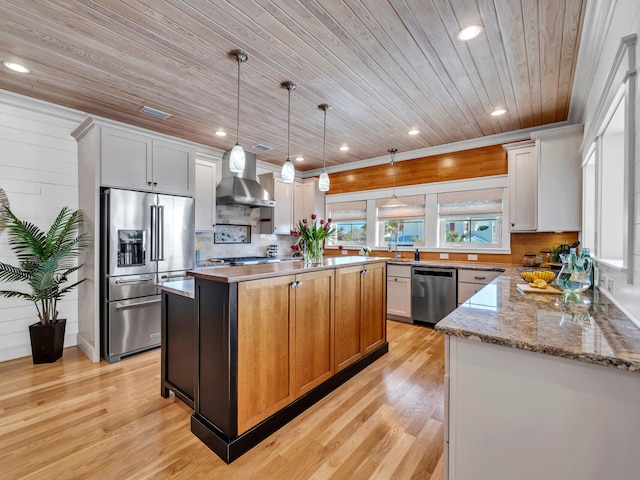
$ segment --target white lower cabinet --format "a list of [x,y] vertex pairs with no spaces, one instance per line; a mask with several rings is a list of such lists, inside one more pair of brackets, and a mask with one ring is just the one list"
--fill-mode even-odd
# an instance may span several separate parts
[[387,317],[396,320],[408,322],[412,322],[411,303],[411,266],[397,265],[389,264],[387,270]]
[[[494,271],[469,269],[458,269],[458,306],[468,300],[482,289],[495,278],[499,276],[502,272],[498,271]],[[491,292],[486,292],[490,295]]]
[[625,479],[638,478],[637,446],[640,429],[640,413],[637,400],[640,396],[640,384],[637,373],[604,366],[447,335],[445,341],[445,474],[445,480],[515,480],[568,479]]

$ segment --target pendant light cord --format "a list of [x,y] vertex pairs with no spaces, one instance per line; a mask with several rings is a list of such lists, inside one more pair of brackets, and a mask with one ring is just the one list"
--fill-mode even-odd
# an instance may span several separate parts
[[240,115],[240,67],[241,63],[242,63],[240,58],[237,58],[238,68],[237,91],[237,135],[236,144],[239,144],[239,135]]
[[327,112],[328,108],[325,108],[324,111],[323,133],[323,172],[325,172],[326,158],[326,124]]
[[290,118],[290,114],[291,92],[291,86],[287,86],[288,92],[288,122],[287,143],[287,160],[291,159],[290,158],[290,124],[291,126]]

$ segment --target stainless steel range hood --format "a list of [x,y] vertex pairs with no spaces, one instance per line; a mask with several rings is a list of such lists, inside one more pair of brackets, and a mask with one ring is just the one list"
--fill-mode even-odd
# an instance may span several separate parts
[[236,174],[230,171],[229,164],[230,149],[224,153],[222,160],[222,181],[217,185],[216,196],[217,204],[224,205],[243,205],[253,207],[273,207],[276,203],[271,197],[269,193],[256,181],[256,154],[245,151],[245,167],[243,171]]

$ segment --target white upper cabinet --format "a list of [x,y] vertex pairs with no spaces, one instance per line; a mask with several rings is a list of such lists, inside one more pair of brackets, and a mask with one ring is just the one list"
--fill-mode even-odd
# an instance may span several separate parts
[[152,163],[152,178],[153,190],[165,193],[189,195],[193,196],[195,193],[195,174],[194,151],[193,149],[181,144],[155,139],[153,140]]
[[137,190],[190,196],[194,196],[195,188],[194,179],[195,175],[194,152],[193,148],[176,142],[172,142],[154,138],[148,135],[107,127],[101,127],[100,156],[100,183],[105,186],[129,188]]
[[304,179],[302,186],[302,199],[304,218],[310,218],[314,212],[318,217],[326,220],[324,202],[324,192],[320,192],[318,188],[318,180],[315,178]]
[[535,145],[531,142],[522,145],[506,146],[508,153],[509,192],[510,206],[510,223],[511,231],[535,231],[537,227],[537,161]]
[[532,132],[531,137],[535,142],[522,142],[503,146],[508,153],[510,216],[509,223],[511,231],[532,231],[545,232],[581,230],[581,178],[579,149],[582,138],[582,124]]
[[265,234],[282,234],[289,235],[293,227],[293,213],[294,184],[286,183],[272,173],[268,173],[259,176],[260,183],[271,196],[276,203],[275,207],[260,207],[260,233]]
[[209,231],[213,230],[213,226],[216,222],[216,199],[215,195],[216,185],[216,166],[214,163],[197,159],[195,163],[195,231]]

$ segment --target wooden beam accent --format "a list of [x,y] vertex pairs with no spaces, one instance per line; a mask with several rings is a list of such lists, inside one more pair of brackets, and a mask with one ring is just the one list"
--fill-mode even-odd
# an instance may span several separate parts
[[[489,146],[403,161],[395,161],[395,186],[402,186],[464,179],[507,174],[507,156],[501,145]],[[393,184],[393,170],[389,164],[375,166],[334,173],[330,174],[331,184],[331,194],[338,194],[386,188],[391,188]]]

